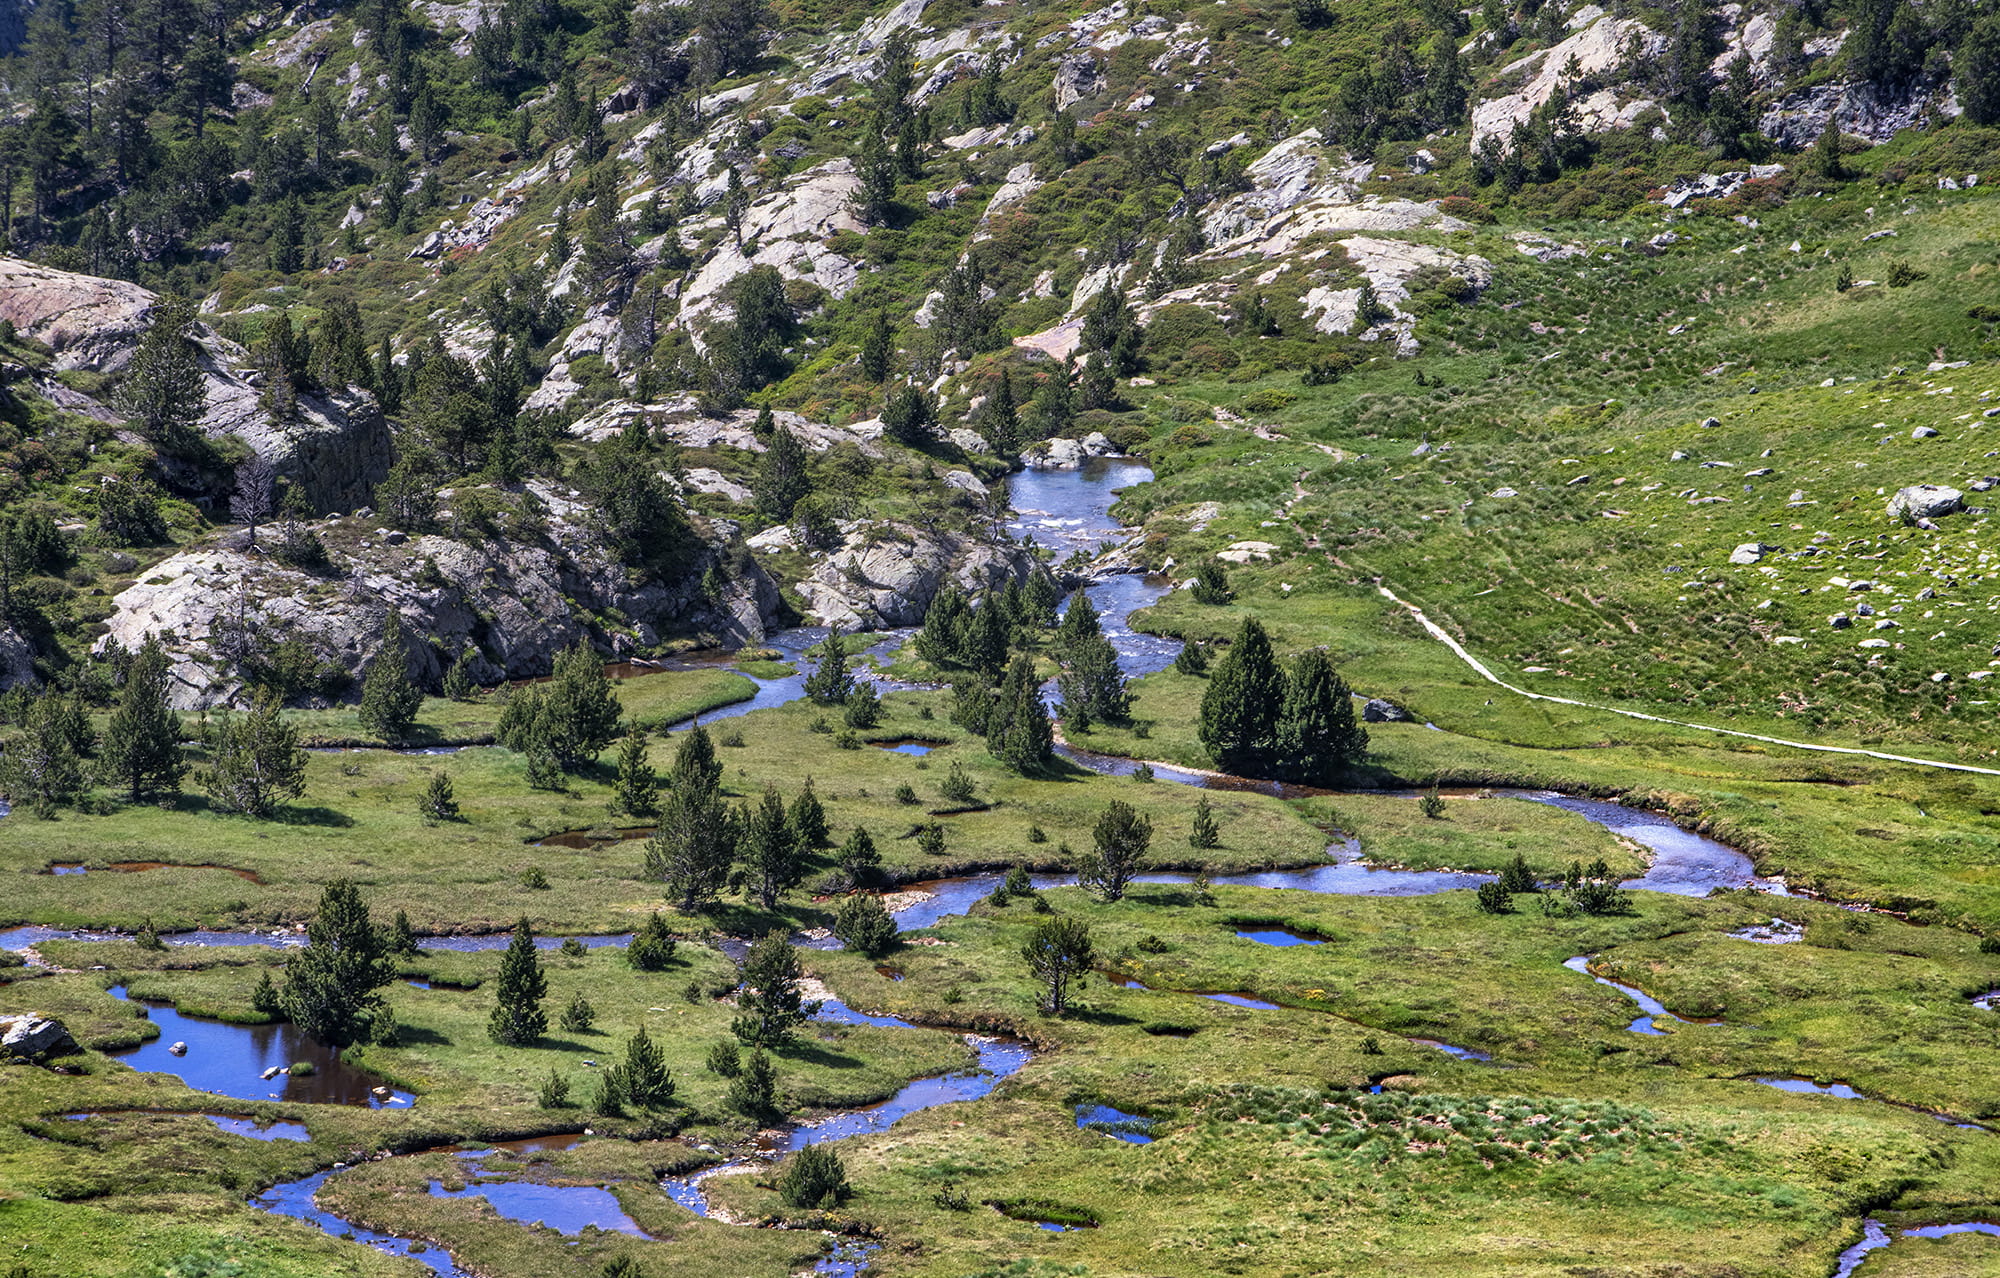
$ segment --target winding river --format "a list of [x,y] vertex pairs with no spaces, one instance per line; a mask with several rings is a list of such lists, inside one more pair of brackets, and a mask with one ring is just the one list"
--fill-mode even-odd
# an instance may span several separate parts
[[[179,1074],[192,1086],[229,1096],[392,1106],[416,1103],[407,1093],[392,1092],[272,1028],[225,1025],[155,1007],[151,1014],[167,1033],[129,1056],[135,1067]],[[913,1081],[887,1101],[785,1128],[754,1155],[661,1183],[664,1191],[692,1212],[710,1214],[703,1182],[810,1145],[880,1131],[910,1113],[983,1096],[1033,1058],[1027,1045],[968,1034],[979,1068]],[[1151,472],[1136,460],[1118,458],[1093,460],[1077,471],[1024,471],[1010,480],[1011,532],[1067,554],[1094,554],[1127,536],[1108,515],[1117,489],[1151,479]],[[1652,850],[1653,865],[1629,887],[1701,896],[1717,886],[1783,887],[1756,879],[1749,857],[1654,815],[1613,804],[1536,791],[1502,790],[1494,793],[1562,807]],[[1305,868],[1215,876],[1215,884],[1295,889],[1340,895],[1411,896],[1468,888],[1490,880],[1481,874],[1376,868],[1363,861],[1357,842],[1332,844],[1328,863]],[[1164,670],[1178,653],[1179,642],[1134,631],[1130,617],[1173,588],[1164,578],[1125,573],[1098,580],[1087,590],[1129,677]],[[336,1168],[271,1188],[250,1201],[257,1207],[425,1264],[443,1278],[461,1274],[447,1252],[357,1225],[318,1207],[316,1193]],[[900,928],[920,929],[965,912],[1004,877],[997,872],[911,885],[916,899],[894,914]],[[501,1214],[526,1221],[546,1218],[564,1191],[540,1185],[525,1194],[481,1178],[463,1192],[485,1195]],[[708,722],[790,702],[803,694],[804,671],[779,679],[760,679],[753,698],[703,715]],[[300,945],[303,935],[283,930],[267,933],[189,932],[162,938],[175,945]],[[1284,787],[1154,764],[1158,780],[1291,794]],[[19,949],[52,939],[105,940],[110,934],[68,929],[21,927],[0,931],[0,947]],[[842,1240],[816,1268],[827,1275],[851,1275],[865,1268],[872,1244]],[[818,1015],[826,1023],[919,1028],[896,1018],[862,1013],[834,999]],[[768,643],[795,664],[826,632],[811,627],[775,635]],[[1137,763],[1065,747],[1064,756],[1091,770],[1124,775]],[[428,948],[454,950],[503,949],[508,936],[426,938]],[[300,1059],[324,1067],[316,1075],[268,1080],[248,1062],[287,1065]],[[887,660],[910,633],[900,630],[881,637],[868,654]],[[1881,1230],[1869,1221],[1872,1232],[1841,1271],[1849,1274]],[[626,945],[628,935],[579,938],[592,947]],[[1192,875],[1155,872],[1141,881],[1185,884]],[[1038,875],[1038,888],[1068,883],[1071,876]],[[1479,1054],[1434,1043],[1441,1050],[1476,1060]],[[1641,1020],[1650,1031],[1652,1016],[1669,1014],[1655,1004]],[[188,1044],[187,1056],[170,1055],[170,1040]],[[537,944],[553,948],[562,938],[544,937]]]

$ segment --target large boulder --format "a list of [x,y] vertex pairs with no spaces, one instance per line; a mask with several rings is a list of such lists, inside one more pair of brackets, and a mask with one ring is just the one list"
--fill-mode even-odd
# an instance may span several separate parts
[[[449,664],[465,652],[471,677],[482,683],[547,674],[559,652],[584,638],[613,655],[650,647],[672,634],[705,636],[710,642],[741,644],[760,641],[779,604],[776,587],[754,564],[730,573],[721,598],[709,598],[700,588],[705,572],[722,561],[721,535],[691,544],[685,568],[671,580],[635,580],[613,547],[591,524],[589,510],[575,492],[540,482],[529,486],[548,514],[545,534],[537,538],[407,536],[357,520],[330,521],[318,528],[334,562],[331,574],[316,577],[232,547],[213,547],[172,555],[115,598],[98,647],[136,649],[150,636],[159,638],[170,662],[170,700],[180,709],[197,709],[237,703],[244,692],[240,664],[250,644],[264,651],[287,638],[301,640],[322,658],[358,678],[379,652],[384,610],[394,607],[403,618],[412,676],[435,688]],[[596,620],[608,614],[623,618],[615,627]],[[456,494],[445,491],[442,504],[447,512]]]
[[969,592],[1010,580],[1025,580],[1037,563],[1026,548],[990,545],[944,531],[891,522],[856,521],[842,524],[843,544],[820,560],[798,589],[814,622],[854,629],[876,629],[920,624],[936,592],[949,582]]
[[[385,476],[392,452],[388,425],[372,397],[362,393],[300,394],[294,420],[277,422],[264,405],[247,351],[202,324],[194,329],[206,386],[206,405],[201,430],[211,438],[236,435],[300,487],[318,510],[350,509],[367,501],[375,483]],[[152,320],[158,296],[135,284],[53,269],[15,258],[0,257],[0,317],[53,351],[56,371],[123,372]],[[74,410],[110,417],[104,406],[81,396]]]
[[1924,484],[1901,488],[1889,499],[1886,512],[1892,517],[1907,516],[1914,519],[1934,518],[1955,513],[1963,508],[1963,493],[1957,489],[1940,485]]
[[1039,442],[1023,452],[1021,459],[1023,465],[1031,470],[1078,469],[1086,459],[1118,455],[1118,450],[1103,433],[1093,432],[1080,439],[1058,438]]
[[1385,699],[1375,698],[1366,701],[1363,707],[1363,721],[1370,723],[1401,722],[1413,722],[1414,718],[1407,709]]
[[33,684],[38,680],[33,667],[35,653],[32,643],[23,635],[5,623],[0,621],[0,692],[21,684]]
[[24,1061],[38,1063],[50,1057],[77,1053],[79,1048],[71,1033],[61,1021],[31,1013],[0,1016],[0,1062]]

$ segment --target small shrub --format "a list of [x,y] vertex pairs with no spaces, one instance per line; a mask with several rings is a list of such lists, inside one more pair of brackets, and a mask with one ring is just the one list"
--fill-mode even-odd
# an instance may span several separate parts
[[571,1089],[569,1081],[552,1066],[548,1076],[541,1084],[538,1090],[538,1102],[543,1109],[557,1109],[566,1108],[569,1104]]
[[581,939],[573,936],[564,938],[557,951],[566,958],[580,958],[588,956],[588,948]]
[[1499,882],[1481,884],[1476,894],[1477,907],[1483,912],[1491,914],[1504,914],[1512,911],[1511,894],[1502,887]]
[[909,805],[917,805],[920,801],[919,797],[912,786],[907,783],[900,783],[894,793],[895,800],[900,804]]
[[941,1209],[960,1212],[968,1212],[972,1210],[972,1201],[955,1182],[947,1181],[933,1194],[932,1202]]
[[928,855],[943,855],[946,850],[946,834],[942,824],[932,823],[920,828],[916,836],[916,841],[920,849]]
[[954,760],[944,781],[939,783],[939,791],[942,797],[950,802],[958,804],[969,804],[974,802],[976,793],[974,783],[961,762]]
[[550,884],[544,871],[538,866],[532,866],[523,872],[519,879],[523,889],[540,891],[549,889]]
[[842,1161],[828,1145],[808,1145],[788,1159],[775,1184],[780,1197],[787,1206],[802,1209],[835,1208],[851,1194]]
[[746,744],[741,728],[731,727],[720,730],[716,735],[717,744],[721,747],[728,748],[743,748]]
[[295,1077],[310,1077],[316,1074],[316,1065],[310,1061],[297,1061],[287,1068],[289,1075]]
[[1903,288],[1927,278],[1927,273],[1916,268],[1905,262],[1892,263],[1885,277],[1885,283],[1892,288]]
[[858,750],[862,748],[862,743],[858,735],[851,728],[843,727],[836,734],[834,738],[834,744],[838,749],[847,750]]
[[579,1033],[589,1031],[594,1023],[594,1008],[583,993],[579,991],[573,995],[562,1011],[560,1018],[560,1026],[566,1031]]
[[1041,844],[1047,842],[1048,837],[1045,831],[1038,825],[1031,824],[1026,835],[1027,842],[1031,844]]
[[1444,820],[1446,811],[1446,804],[1437,788],[1434,786],[1420,797],[1420,810],[1423,816],[1432,820]]
[[1136,948],[1143,952],[1151,954],[1158,954],[1166,952],[1170,947],[1168,942],[1154,934],[1149,934],[1136,943]]
[[742,1062],[739,1049],[734,1039],[725,1039],[718,1042],[710,1051],[706,1060],[708,1070],[719,1077],[733,1079],[739,1076],[742,1070]]

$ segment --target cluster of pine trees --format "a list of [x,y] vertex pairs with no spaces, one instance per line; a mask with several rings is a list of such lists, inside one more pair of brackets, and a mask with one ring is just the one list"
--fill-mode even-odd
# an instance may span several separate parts
[[1280,666],[1262,624],[1246,618],[1235,639],[1210,669],[1198,726],[1201,740],[1219,766],[1236,774],[1313,785],[1329,785],[1366,754],[1367,731],[1356,719],[1351,692],[1322,650],[1310,649],[1298,656],[1289,671]]
[[201,718],[191,733],[205,765],[196,771],[184,742],[191,732],[169,700],[170,664],[156,640],[150,639],[138,652],[122,658],[123,682],[101,734],[93,729],[81,699],[54,688],[13,699],[23,731],[0,756],[0,791],[41,819],[53,819],[60,808],[93,806],[91,787],[98,782],[114,788],[128,802],[174,804],[191,769],[214,808],[260,819],[274,816],[283,800],[303,795],[306,758],[295,729],[282,717],[275,697],[260,697],[249,710]]

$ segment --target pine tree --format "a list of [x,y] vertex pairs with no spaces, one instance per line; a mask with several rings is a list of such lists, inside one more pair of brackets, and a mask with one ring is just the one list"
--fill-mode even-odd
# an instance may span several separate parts
[[1367,733],[1356,721],[1351,693],[1322,651],[1311,650],[1301,655],[1285,683],[1285,693],[1276,728],[1274,774],[1280,778],[1312,785],[1328,785],[1339,770],[1361,759],[1367,748]]
[[786,810],[775,785],[767,785],[760,801],[750,812],[739,847],[740,862],[739,873],[747,896],[768,911],[775,909],[780,897],[803,881],[807,866],[804,851],[787,818]]
[[1201,740],[1220,768],[1260,776],[1276,745],[1276,729],[1284,695],[1284,677],[1275,660],[1266,632],[1255,618],[1246,618],[1234,642],[1214,667],[1203,697],[1198,729]]
[[859,184],[854,196],[855,216],[865,225],[874,226],[886,225],[892,218],[899,175],[897,164],[884,134],[879,128],[864,126],[865,132],[857,167]]
[[402,742],[408,736],[424,696],[408,674],[408,656],[399,612],[392,607],[385,612],[380,646],[364,680],[358,715],[362,727],[391,744]]
[[898,935],[896,923],[877,896],[870,894],[857,894],[843,898],[836,910],[832,933],[847,948],[870,957],[878,957],[895,947]]
[[934,443],[938,409],[929,394],[921,388],[905,384],[890,394],[881,415],[885,437],[908,448],[919,449]]
[[829,1210],[838,1207],[851,1193],[843,1165],[837,1154],[823,1144],[809,1144],[790,1157],[779,1174],[776,1185],[781,1200],[789,1207],[806,1210]]
[[620,1080],[626,1101],[640,1109],[656,1109],[671,1103],[676,1089],[675,1082],[666,1066],[664,1054],[642,1025],[627,1045],[623,1060],[619,1068]]
[[1051,651],[1058,661],[1068,661],[1073,651],[1092,638],[1102,638],[1101,621],[1093,603],[1085,591],[1079,590],[1071,594],[1051,644]]
[[193,309],[184,300],[164,299],[153,311],[148,329],[133,354],[126,379],[119,391],[119,402],[131,425],[141,436],[172,453],[189,449],[205,412],[206,385],[192,337]]
[[843,634],[839,625],[829,628],[827,636],[806,654],[815,660],[815,670],[805,679],[804,692],[811,701],[823,705],[843,704],[853,690],[856,681],[848,668]]
[[803,974],[796,951],[782,931],[773,930],[754,943],[744,963],[737,1003],[743,1012],[732,1023],[732,1031],[740,1041],[761,1048],[777,1048],[790,1042],[798,1026],[818,1012],[820,1004],[804,1002],[801,985]]
[[100,754],[100,766],[106,776],[125,786],[130,802],[137,803],[179,792],[188,767],[181,754],[182,723],[167,701],[168,662],[156,639],[150,636],[128,665],[120,703],[107,722]]
[[52,819],[59,807],[75,802],[85,785],[84,769],[65,718],[64,698],[47,692],[35,701],[25,721],[26,731],[0,752],[0,787],[17,805],[25,803],[38,819]]
[[676,949],[676,940],[658,911],[654,911],[635,935],[626,952],[627,963],[637,971],[662,971],[672,962]]
[[887,379],[895,352],[895,336],[893,326],[886,310],[876,312],[863,338],[859,358],[862,374],[869,381],[879,383]]
[[316,1042],[338,1048],[376,1037],[389,1012],[378,991],[396,980],[396,970],[388,952],[385,936],[371,925],[368,908],[353,882],[340,878],[325,888],[313,921],[308,926],[308,944],[289,958],[278,1000],[283,1015]]
[[1031,660],[1024,655],[1016,655],[1001,685],[999,696],[986,727],[989,754],[1016,771],[1025,774],[1045,769],[1054,756],[1053,730],[1040,694],[1040,688]]
[[731,1108],[761,1123],[776,1118],[778,1111],[775,1069],[767,1053],[760,1047],[755,1047],[744,1059],[727,1092],[727,1101]]
[[1062,646],[1063,671],[1058,680],[1064,720],[1080,730],[1087,730],[1093,721],[1119,722],[1127,716],[1131,700],[1115,649],[1098,629],[1095,612],[1079,591],[1078,602],[1072,604],[1072,613],[1088,612],[1088,627],[1068,632]]
[[962,666],[966,627],[970,617],[970,608],[964,595],[954,584],[947,582],[933,596],[927,607],[923,622],[915,638],[916,653],[921,659],[934,665],[950,667]]
[[427,822],[455,821],[460,819],[460,809],[455,799],[454,786],[448,774],[441,771],[430,776],[420,803],[420,812]]
[[1113,800],[1100,816],[1093,829],[1093,851],[1086,855],[1079,869],[1079,885],[1095,892],[1103,901],[1112,902],[1121,899],[1145,855],[1152,835],[1151,821],[1122,800]]
[[622,740],[618,756],[618,773],[614,791],[613,806],[615,810],[640,820],[654,818],[659,812],[659,780],[650,760],[646,733],[635,726]]
[[447,670],[443,678],[441,690],[444,697],[455,702],[465,702],[471,700],[477,689],[472,681],[468,666],[468,654],[462,651]]
[[883,712],[882,703],[871,682],[864,680],[858,680],[844,703],[843,721],[847,727],[855,729],[870,729],[879,725]]
[[678,791],[692,787],[713,790],[721,784],[723,767],[716,755],[712,739],[705,729],[697,725],[683,736],[668,778],[669,789]]
[[529,920],[524,917],[518,921],[508,948],[502,958],[497,980],[497,1002],[488,1022],[489,1036],[497,1043],[513,1046],[530,1045],[542,1038],[547,1031],[547,1017],[541,1002],[547,995],[547,982],[541,966]]
[[871,835],[865,827],[857,826],[838,850],[837,861],[841,870],[852,883],[859,884],[873,879],[879,871],[880,856]]
[[664,883],[668,897],[685,913],[694,913],[715,902],[726,880],[741,836],[740,819],[719,795],[720,766],[705,730],[696,727],[684,738],[670,776],[666,799],[662,804],[659,830],[645,845],[646,876]]
[[787,821],[802,849],[816,849],[828,844],[828,824],[824,806],[817,795],[812,777],[808,773],[801,790],[789,807]]
[[386,942],[386,953],[399,956],[415,956],[421,951],[406,911],[399,909],[396,914]]
[[1096,960],[1088,923],[1065,915],[1039,923],[1021,952],[1042,989],[1040,1005],[1045,1012],[1059,1015],[1068,1009],[1072,988],[1081,989]]
[[275,698],[266,696],[248,713],[223,716],[210,724],[208,746],[210,765],[199,778],[215,807],[260,819],[273,814],[280,799],[303,795],[307,755],[299,745],[296,730],[282,718]]
[[1023,443],[1021,424],[1010,371],[1004,369],[986,410],[986,433],[993,448],[1003,454],[1012,454]]
[[1189,836],[1189,846],[1198,850],[1212,849],[1219,845],[1219,828],[1214,816],[1213,807],[1205,796],[1198,800]]
[[810,492],[812,485],[807,470],[807,456],[804,448],[789,430],[780,427],[775,429],[760,462],[753,486],[759,513],[774,524],[790,520],[795,505]]
[[564,769],[572,772],[592,762],[617,737],[622,708],[600,660],[586,640],[579,639],[575,645],[558,656],[552,679],[545,689],[544,704],[548,721],[550,749]]

